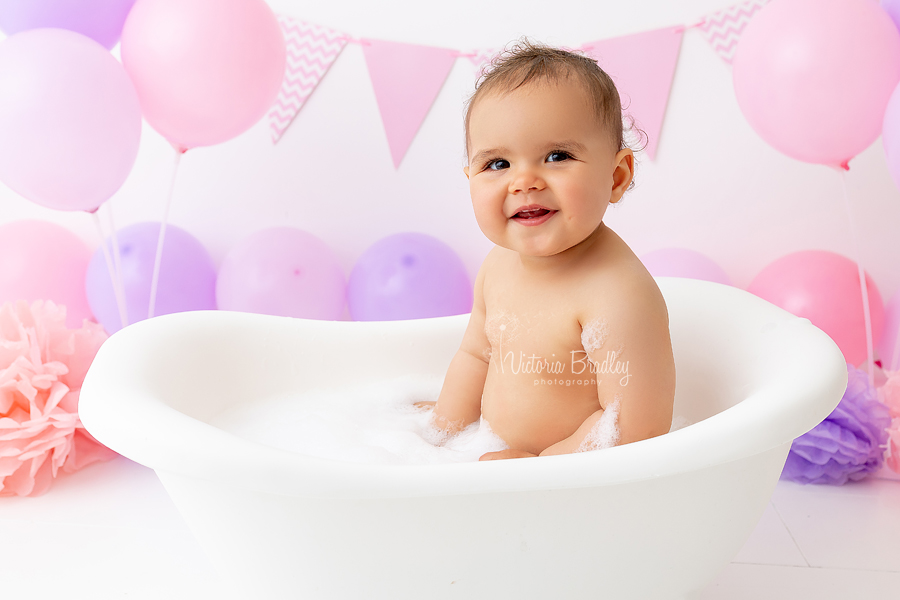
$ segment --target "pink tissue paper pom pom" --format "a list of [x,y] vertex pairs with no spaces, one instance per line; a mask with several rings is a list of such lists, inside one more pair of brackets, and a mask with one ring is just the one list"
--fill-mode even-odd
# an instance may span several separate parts
[[49,301],[38,300],[29,305],[24,299],[14,303],[7,302],[0,307],[0,496],[37,496],[47,491],[60,469],[69,474],[93,462],[112,459],[116,454],[96,441],[84,428],[77,414],[79,392],[85,375],[97,351],[107,337],[101,325],[85,320],[81,329],[67,329],[66,324],[66,309]]
[[896,473],[900,473],[900,371],[883,371],[888,380],[878,389],[879,400],[886,405],[892,418],[891,425],[887,428],[888,440],[888,448],[885,461],[888,467]]
[[891,371],[885,370],[884,373],[886,380],[884,384],[878,388],[878,397],[880,401],[888,407],[891,417],[896,418],[900,417],[900,371]]
[[895,418],[887,431],[889,437],[887,454],[885,460],[888,467],[896,473],[900,473],[900,418]]

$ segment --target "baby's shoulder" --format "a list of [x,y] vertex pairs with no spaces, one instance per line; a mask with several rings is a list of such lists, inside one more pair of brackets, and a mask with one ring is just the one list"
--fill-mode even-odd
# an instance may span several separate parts
[[593,269],[589,276],[582,278],[583,285],[577,295],[579,299],[579,320],[583,322],[602,316],[640,323],[641,319],[653,314],[668,317],[665,301],[656,282],[637,257],[624,256],[620,260],[605,264],[602,268]]

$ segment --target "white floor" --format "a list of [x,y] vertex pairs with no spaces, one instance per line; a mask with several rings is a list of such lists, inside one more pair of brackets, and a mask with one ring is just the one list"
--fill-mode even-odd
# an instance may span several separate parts
[[[35,498],[0,498],[0,597],[11,600],[55,598],[80,599],[233,599],[190,534],[153,472],[122,457],[107,463],[94,465],[58,480],[46,495]],[[881,476],[840,487],[799,485],[780,481],[760,524],[741,552],[700,597],[704,600],[772,600],[793,599],[837,600],[900,597],[900,482],[885,471]]]

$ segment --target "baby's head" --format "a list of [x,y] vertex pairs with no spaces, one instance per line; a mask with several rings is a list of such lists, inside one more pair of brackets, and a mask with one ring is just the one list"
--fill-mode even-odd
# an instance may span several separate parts
[[464,170],[469,182],[476,219],[483,232],[494,243],[528,256],[542,257],[556,255],[602,234],[602,220],[609,204],[618,202],[633,181],[634,153],[625,145],[620,100],[611,78],[591,59],[571,52],[522,41],[496,59],[479,82],[465,112],[467,164]]
[[467,155],[470,149],[470,123],[472,112],[479,99],[494,94],[508,94],[531,83],[558,84],[562,82],[573,82],[582,86],[583,92],[589,100],[596,120],[608,133],[611,143],[617,151],[626,148],[620,97],[614,83],[608,74],[600,68],[596,61],[588,57],[569,51],[521,40],[506,51],[496,56],[476,83],[476,90],[467,102],[465,116],[465,130]]

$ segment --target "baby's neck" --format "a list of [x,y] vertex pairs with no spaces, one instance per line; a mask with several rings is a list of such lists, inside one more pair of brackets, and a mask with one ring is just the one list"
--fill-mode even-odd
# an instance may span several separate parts
[[612,231],[601,221],[598,227],[586,238],[577,244],[559,253],[548,256],[532,256],[519,253],[521,265],[527,272],[544,275],[551,273],[562,273],[581,265],[587,256],[597,250],[612,235]]

